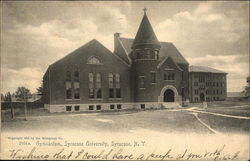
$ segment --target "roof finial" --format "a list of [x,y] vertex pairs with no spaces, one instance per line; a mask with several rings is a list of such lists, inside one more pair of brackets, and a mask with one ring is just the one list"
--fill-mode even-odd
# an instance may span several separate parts
[[146,12],[147,10],[145,6],[143,10],[144,11],[144,15],[146,15]]

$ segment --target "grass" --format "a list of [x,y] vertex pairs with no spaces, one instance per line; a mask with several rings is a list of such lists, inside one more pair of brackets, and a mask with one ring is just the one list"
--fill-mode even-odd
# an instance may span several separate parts
[[250,120],[242,119],[231,118],[218,116],[208,114],[200,113],[199,112],[198,117],[212,128],[216,130],[221,132],[232,133],[249,133],[250,131]]
[[[180,132],[211,133],[207,128],[200,124],[194,116],[184,111],[173,112],[166,110],[159,110],[153,111],[149,111],[133,112],[128,112],[121,115],[120,112],[106,113],[98,113],[91,115],[86,114],[80,115],[67,115],[69,116],[61,115],[49,117],[42,117],[28,118],[28,121],[21,121],[3,122],[2,130],[7,131],[31,131],[58,130],[56,129],[65,130],[79,130],[83,131],[86,130],[90,130],[100,132],[104,131],[113,132],[127,132],[141,128],[155,131],[172,133],[173,132]],[[110,122],[101,122],[97,120],[110,120]]]

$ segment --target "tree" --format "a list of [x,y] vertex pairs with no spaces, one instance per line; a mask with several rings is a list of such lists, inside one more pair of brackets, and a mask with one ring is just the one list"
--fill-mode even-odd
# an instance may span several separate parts
[[24,87],[18,87],[16,93],[16,97],[20,99],[20,100],[24,102],[24,106],[25,120],[27,120],[27,105],[26,105],[28,100],[31,96],[31,94],[30,90]]
[[40,87],[39,87],[36,89],[39,96],[40,94],[41,97],[40,99],[43,103],[44,96],[44,92],[43,83],[41,83]]
[[1,102],[4,102],[5,101],[5,97],[4,94],[1,93]]
[[10,104],[11,112],[11,117],[13,120],[14,116],[14,111],[12,103],[12,96],[10,92],[7,92],[5,96],[5,102],[8,102]]
[[247,84],[244,88],[244,91],[243,92],[246,97],[246,98],[250,98],[250,76],[248,76],[247,79]]

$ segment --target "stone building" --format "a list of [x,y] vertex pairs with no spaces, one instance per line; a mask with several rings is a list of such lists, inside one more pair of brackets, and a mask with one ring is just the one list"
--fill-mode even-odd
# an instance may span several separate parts
[[45,95],[45,106],[50,112],[77,111],[121,110],[122,109],[140,109],[170,107],[179,107],[189,100],[190,81],[189,76],[189,64],[174,45],[173,43],[167,42],[159,42],[156,36],[145,12],[136,35],[134,39],[125,38],[121,37],[119,33],[114,33],[114,51],[112,52],[105,47],[95,39],[91,41],[49,66],[45,74],[43,79]]
[[190,86],[189,84],[190,90],[190,102],[199,102],[208,101],[206,102],[213,101],[223,101],[226,99],[227,95],[227,84],[226,77],[227,73],[224,72],[219,70],[208,67],[202,66],[190,66],[189,68],[189,72]]

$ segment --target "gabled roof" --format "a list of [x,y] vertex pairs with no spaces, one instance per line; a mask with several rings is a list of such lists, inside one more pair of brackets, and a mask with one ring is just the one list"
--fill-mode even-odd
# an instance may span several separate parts
[[84,54],[85,52],[88,53],[99,51],[103,51],[103,53],[106,53],[114,56],[117,60],[121,62],[127,66],[129,66],[129,64],[128,64],[118,56],[115,54],[114,54],[108,49],[98,41],[95,39],[94,39],[90,41],[84,45],[75,50],[62,58],[57,61],[51,65],[50,66],[50,67],[54,67],[52,66],[58,63],[63,62],[71,58],[72,57],[76,56],[74,55]]
[[171,57],[168,56],[166,57],[158,64],[157,69],[159,69],[164,63],[167,59],[170,59],[177,68],[178,69],[181,71],[183,71],[173,60]]
[[159,46],[160,44],[156,36],[150,23],[146,14],[147,13],[145,13],[142,20],[138,30],[135,38],[133,43],[131,47],[134,47],[135,45],[148,44],[152,44],[157,45]]
[[227,74],[227,73],[213,68],[205,66],[189,66],[189,72],[200,72],[211,73],[226,74]]
[[[188,62],[186,60],[181,54],[178,50],[174,45],[173,43],[169,42],[160,42],[161,48],[160,47],[160,52],[159,54],[161,62],[165,57],[171,56],[170,57],[177,63],[184,64],[188,64]],[[124,47],[128,53],[128,54],[131,53],[132,50],[131,47],[134,40],[135,39],[125,38],[120,38],[121,41]]]

